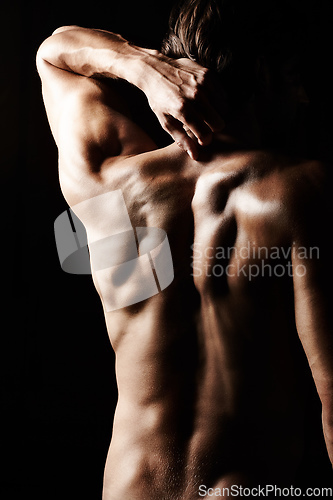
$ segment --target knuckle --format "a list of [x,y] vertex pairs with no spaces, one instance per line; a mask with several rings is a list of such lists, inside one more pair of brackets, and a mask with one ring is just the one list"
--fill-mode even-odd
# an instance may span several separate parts
[[165,130],[169,132],[170,132],[172,128],[171,123],[171,119],[168,117],[164,117],[164,118],[160,120],[161,125],[163,128]]
[[204,85],[209,81],[211,72],[210,71],[210,70],[206,68],[202,68],[200,72],[198,77],[198,81],[199,85],[203,86]]
[[185,118],[188,114],[189,110],[188,104],[185,99],[180,99],[182,100],[179,100],[176,106],[176,110],[178,114],[184,116]]
[[191,79],[186,89],[186,95],[190,98],[196,98],[202,89],[203,84],[203,80],[200,74],[198,75],[192,75]]
[[201,75],[202,74],[204,78],[206,78],[211,74],[211,70],[208,68],[203,67],[201,71]]
[[201,92],[201,85],[200,83],[198,84],[192,89],[191,96],[192,99],[195,100],[198,98]]

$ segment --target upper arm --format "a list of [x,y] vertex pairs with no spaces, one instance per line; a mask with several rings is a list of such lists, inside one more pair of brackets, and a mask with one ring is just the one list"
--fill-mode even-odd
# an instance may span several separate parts
[[[42,90],[44,103],[52,133],[59,150],[60,157],[70,154],[75,150],[89,162],[89,158],[96,147],[105,148],[106,153],[113,156],[119,148],[119,143],[116,130],[115,111],[111,106],[111,91],[107,93],[99,82],[55,67],[40,57],[37,61],[38,70],[42,81]],[[105,101],[107,96],[110,102]]]
[[126,105],[109,84],[93,78],[88,78],[54,66],[44,59],[39,52],[37,56],[37,67],[42,83],[43,98],[51,130],[59,151],[60,174],[68,174],[72,177],[81,178],[85,174],[98,173],[105,160],[122,155],[138,154],[155,147],[153,141],[138,127],[130,120]]

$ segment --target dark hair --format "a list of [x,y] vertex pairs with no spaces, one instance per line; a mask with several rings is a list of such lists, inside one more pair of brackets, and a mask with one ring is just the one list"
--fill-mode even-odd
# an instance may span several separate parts
[[299,24],[290,0],[183,0],[172,9],[169,22],[169,30],[162,44],[162,53],[168,57],[177,58],[186,57],[213,71],[222,76],[223,85],[232,103],[244,103],[257,89],[258,84],[257,75],[258,59],[263,58],[277,73],[277,68],[289,58],[294,58],[296,43],[299,37]]

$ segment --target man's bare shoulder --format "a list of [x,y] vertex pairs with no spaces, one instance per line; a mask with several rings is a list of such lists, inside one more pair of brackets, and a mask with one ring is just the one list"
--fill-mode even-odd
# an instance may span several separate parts
[[238,151],[227,154],[218,154],[211,162],[206,164],[200,175],[200,181],[202,189],[219,189],[224,190],[228,188],[229,193],[238,188],[256,193],[258,197],[263,199],[279,197],[285,203],[295,202],[305,195],[313,195],[324,194],[330,183],[333,171],[333,167],[329,164],[316,160],[309,160],[295,157],[280,153],[262,150],[253,150],[249,151]]
[[284,154],[267,151],[241,151],[228,154],[219,153],[209,162],[205,166],[197,180],[193,203],[194,210],[199,219],[209,217],[216,220],[220,213],[221,217],[235,216],[239,224],[251,228],[256,232],[262,231],[263,225],[271,229],[278,228],[287,236],[293,237],[292,232],[305,227],[311,223],[315,224],[315,218],[322,217],[325,205],[330,206],[332,197],[330,190],[331,166],[319,161],[299,159]]
[[169,193],[171,197],[176,186],[180,189],[187,187],[193,190],[194,205],[202,204],[215,212],[222,210],[227,199],[235,199],[241,195],[250,195],[263,203],[271,201],[278,202],[290,211],[299,210],[312,199],[330,197],[330,181],[333,169],[330,165],[320,161],[299,159],[284,154],[261,150],[241,151],[218,151],[211,155],[203,156],[197,161],[191,160],[175,143],[164,148],[110,160],[110,166],[106,160],[102,179],[105,184],[113,187],[131,185],[136,191],[140,187],[145,190],[162,194],[161,188],[167,186],[171,187]]
[[323,225],[332,212],[332,193],[331,191],[333,167],[328,163],[317,160],[297,160],[290,159],[280,177],[280,183],[282,190],[282,201],[285,207],[290,226],[295,235],[300,234],[319,232],[323,230]]
[[303,246],[316,246],[325,247],[328,243],[327,221],[332,219],[333,210],[331,186],[332,178],[332,165],[318,160],[298,159],[285,156],[281,161],[273,162],[272,174],[266,173],[261,188],[262,192],[268,191],[265,196],[278,201],[274,225],[280,232],[282,239]]

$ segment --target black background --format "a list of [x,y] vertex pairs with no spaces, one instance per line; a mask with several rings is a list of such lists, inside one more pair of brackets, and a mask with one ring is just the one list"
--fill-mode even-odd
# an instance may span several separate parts
[[[2,499],[101,499],[103,469],[111,434],[113,415],[117,397],[114,373],[114,357],[107,335],[100,303],[89,276],[70,275],[61,271],[54,242],[53,221],[67,207],[60,190],[57,174],[57,151],[50,132],[41,98],[40,81],[35,68],[35,54],[41,42],[59,26],[73,24],[115,31],[139,44],[158,48],[166,28],[167,19],[172,2],[96,1],[90,3],[73,1],[45,2],[33,0],[25,3],[11,2],[2,8],[1,43],[1,194],[2,208],[1,227],[2,249],[6,252],[2,259],[3,319],[1,338],[1,437],[0,494]],[[332,60],[332,9],[326,1],[309,2],[308,16],[311,26],[306,54],[307,63],[306,77],[321,125],[315,128],[330,157],[331,152],[330,128],[332,80],[328,70]],[[321,434],[320,406],[313,390],[309,395],[307,418],[308,437],[304,460],[299,473],[299,484],[310,487],[330,485],[332,477]]]

